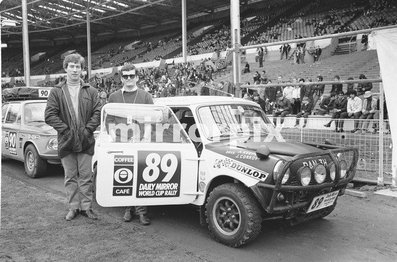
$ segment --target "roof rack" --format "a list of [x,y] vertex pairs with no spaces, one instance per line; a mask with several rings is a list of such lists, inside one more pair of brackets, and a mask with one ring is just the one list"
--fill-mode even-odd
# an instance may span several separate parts
[[15,87],[13,88],[7,88],[2,90],[2,97],[3,101],[7,101],[26,100],[30,100],[47,99],[52,88],[53,87]]

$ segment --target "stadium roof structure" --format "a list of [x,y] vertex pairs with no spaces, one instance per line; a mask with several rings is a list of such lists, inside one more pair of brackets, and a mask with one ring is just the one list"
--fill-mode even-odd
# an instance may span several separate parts
[[[42,38],[42,39],[53,40],[57,38],[66,39],[72,39],[78,36],[86,35],[86,23],[87,11],[89,9],[91,25],[91,32],[92,36],[99,36],[109,34],[122,33],[132,31],[142,32],[144,30],[160,26],[176,24],[177,23],[181,24],[181,0],[47,0],[27,0],[28,19],[28,27],[30,40]],[[15,41],[22,42],[22,9],[21,0],[5,0],[0,2],[0,12],[2,25],[1,30],[3,42]],[[187,0],[187,14],[188,20],[194,18],[204,17],[220,11],[224,11],[230,9],[230,1],[220,0]],[[263,0],[243,0],[242,3],[247,4],[253,2],[263,2]]]

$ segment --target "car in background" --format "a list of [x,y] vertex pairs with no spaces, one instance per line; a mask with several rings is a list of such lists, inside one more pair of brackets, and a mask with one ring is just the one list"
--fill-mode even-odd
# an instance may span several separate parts
[[42,176],[46,173],[48,163],[53,164],[60,164],[60,160],[58,156],[58,149],[57,132],[44,122],[44,113],[47,102],[47,98],[51,89],[50,87],[17,87],[2,91],[2,140],[1,151],[2,159],[15,159],[24,163],[25,173],[30,177],[34,178]]

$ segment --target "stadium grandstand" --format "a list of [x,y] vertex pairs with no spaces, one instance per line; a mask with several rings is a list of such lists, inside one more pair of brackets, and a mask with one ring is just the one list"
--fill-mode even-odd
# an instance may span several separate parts
[[[63,80],[62,57],[69,53],[78,52],[87,58],[86,15],[90,9],[91,41],[91,57],[92,75],[88,81],[100,91],[109,94],[120,88],[121,84],[117,69],[126,63],[134,63],[140,70],[140,87],[149,91],[155,96],[198,95],[239,95],[252,100],[258,93],[266,113],[271,117],[276,95],[270,98],[265,89],[245,88],[238,94],[232,80],[232,47],[230,13],[230,1],[216,0],[187,0],[187,43],[188,63],[182,63],[181,0],[113,0],[76,0],[51,0],[47,1],[27,0],[32,82],[36,85],[51,86]],[[377,54],[373,47],[369,35],[360,33],[345,37],[333,37],[311,41],[299,42],[299,39],[367,29],[397,24],[397,2],[392,0],[240,0],[240,11],[241,45],[250,45],[295,40],[292,44],[265,47],[261,56],[259,49],[243,50],[241,58],[241,85],[300,82],[315,82],[319,75],[323,81],[333,81],[336,75],[342,80],[379,78],[380,72]],[[20,0],[3,0],[0,5],[2,44],[7,46],[2,49],[2,88],[24,85],[23,76],[22,16]],[[322,110],[322,95],[313,106],[308,126],[315,130],[322,129],[331,117],[331,113],[316,115]],[[365,164],[362,169],[372,174],[377,170],[376,158],[370,150],[362,149]],[[288,135],[312,141],[314,136],[321,140],[325,137],[315,136],[312,131],[287,131]],[[368,134],[365,141],[353,136],[347,139],[336,137],[337,143],[353,143],[374,144]],[[385,143],[385,170],[391,170],[391,148],[388,152],[387,145],[392,142],[390,137]],[[362,84],[343,84],[341,89],[346,93],[349,89],[362,90]],[[285,125],[294,126],[296,113],[292,111]],[[331,96],[331,84],[325,86],[323,95]],[[379,83],[374,83],[370,92],[379,93]],[[356,131],[349,123],[344,130]],[[370,132],[380,131],[373,127]],[[263,59],[263,65],[258,61]]]

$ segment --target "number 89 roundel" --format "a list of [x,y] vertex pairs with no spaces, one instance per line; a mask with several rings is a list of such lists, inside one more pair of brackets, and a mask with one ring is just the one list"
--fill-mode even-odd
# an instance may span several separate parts
[[138,166],[137,189],[137,198],[150,197],[178,197],[180,193],[181,165],[180,161],[181,159],[181,155],[179,151],[138,151]]

